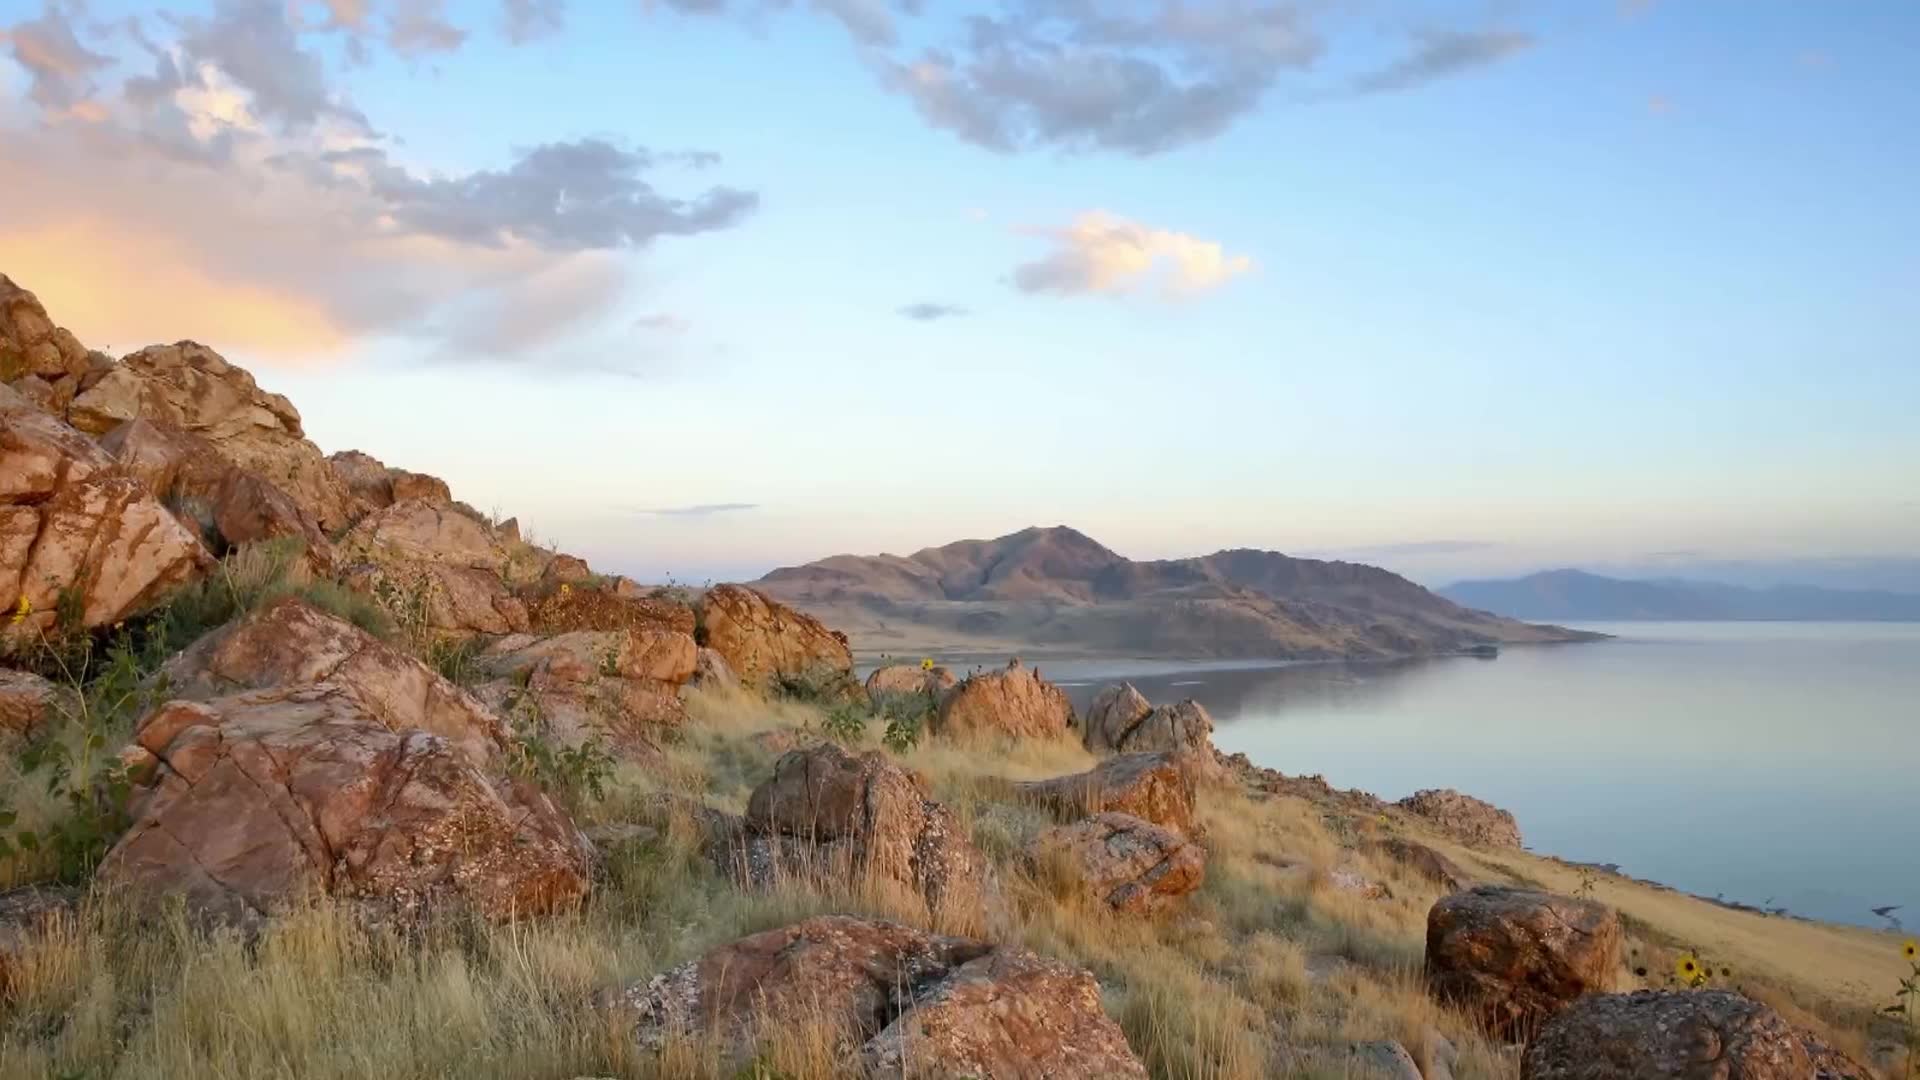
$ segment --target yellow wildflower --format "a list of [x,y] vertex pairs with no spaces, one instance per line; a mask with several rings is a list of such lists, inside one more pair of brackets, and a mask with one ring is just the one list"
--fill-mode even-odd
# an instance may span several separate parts
[[929,657],[923,659],[921,663],[922,670],[931,671],[935,666],[933,659]]
[[1905,959],[1911,962],[1920,957],[1920,943],[1910,939],[1905,942],[1902,949],[1902,954]]
[[558,591],[563,598],[569,596],[571,592],[571,585],[568,583],[562,583]]
[[16,625],[24,621],[33,612],[33,607],[28,597],[23,592],[18,598],[11,617],[11,624]]
[[1675,961],[1675,974],[1683,982],[1689,985],[1697,985],[1705,979],[1705,972],[1696,958],[1690,954],[1684,954]]

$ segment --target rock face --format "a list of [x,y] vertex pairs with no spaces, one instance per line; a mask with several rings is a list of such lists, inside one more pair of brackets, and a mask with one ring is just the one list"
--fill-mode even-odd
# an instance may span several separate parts
[[933,725],[937,734],[961,737],[1004,735],[1018,737],[1054,737],[1064,733],[1074,725],[1074,712],[1066,693],[1014,659],[1004,670],[971,677],[958,684],[943,700]]
[[355,699],[364,711],[392,731],[416,730],[441,737],[475,766],[490,767],[507,747],[509,735],[503,722],[472,696],[409,655],[384,644],[350,624],[292,597],[269,605],[206,636],[171,661],[163,669],[169,695],[182,700],[208,701],[241,692],[330,682]]
[[852,679],[852,656],[845,636],[829,629],[817,619],[776,602],[754,590],[738,585],[720,585],[706,591],[698,605],[698,617],[705,645],[717,651],[742,681],[765,689],[797,684],[826,687],[833,695],[859,689]]
[[485,523],[450,505],[410,498],[365,516],[339,542],[340,557],[350,563],[344,572],[346,582],[359,590],[387,597],[389,605],[410,613],[429,630],[452,635],[521,633],[529,630],[530,620],[526,605],[509,587],[515,573],[513,555]]
[[1087,772],[1042,781],[1015,783],[1012,789],[1021,797],[1048,807],[1058,818],[1069,820],[1109,811],[1130,815],[1190,836],[1195,834],[1195,789],[1189,772],[1182,768],[1175,753],[1125,754],[1104,760]]
[[1204,849],[1171,830],[1123,813],[1100,813],[1073,824],[1049,829],[1034,840],[1027,854],[1037,865],[1065,872],[1084,890],[1090,899],[1122,914],[1147,914],[1163,910],[1200,886],[1204,877],[1206,857]]
[[1154,707],[1128,682],[1104,688],[1090,705],[1083,732],[1083,742],[1090,751],[1098,752],[1193,751],[1210,760],[1212,756],[1211,734],[1214,726],[1210,716],[1196,701],[1188,700],[1169,706]]
[[0,384],[10,384],[24,398],[53,416],[62,416],[94,364],[88,352],[72,333],[54,325],[36,296],[0,273]]
[[789,751],[776,762],[773,775],[750,794],[745,827],[761,843],[746,853],[752,861],[798,857],[811,872],[846,873],[902,897],[917,899],[931,915],[972,924],[997,916],[1001,904],[997,879],[988,860],[973,844],[949,810],[929,798],[924,780],[876,752],[855,756],[828,742]]
[[951,671],[943,666],[925,668],[919,665],[894,664],[881,667],[870,673],[865,682],[865,688],[871,699],[889,695],[905,695],[924,694],[936,700],[957,683]]
[[365,696],[336,682],[255,691],[202,703],[174,700],[143,719],[126,758],[148,778],[128,805],[134,823],[109,853],[96,875],[99,882],[147,894],[180,895],[200,917],[248,923],[304,896],[323,893],[361,902],[375,910],[407,914],[445,901],[468,906],[489,919],[538,914],[575,905],[586,893],[592,849],[570,820],[539,791],[479,767],[446,738],[420,730],[394,730],[365,704]]
[[328,465],[346,488],[351,518],[356,519],[409,498],[441,502],[452,502],[451,492],[445,482],[433,476],[390,467],[368,454],[356,450],[336,453],[327,458]]
[[1429,912],[1426,945],[1427,978],[1436,994],[1474,1010],[1486,1026],[1497,1032],[1522,1035],[1584,994],[1610,991],[1619,965],[1622,933],[1616,913],[1599,903],[1524,889],[1484,886],[1442,897]]
[[1730,992],[1710,991],[1644,991],[1628,995],[1594,995],[1581,1000],[1547,1023],[1528,1046],[1523,1061],[1523,1080],[1681,1080],[1710,1077],[1731,1080],[1865,1080],[1873,1074],[1803,1030],[1796,1029],[1767,1005]]
[[17,394],[0,387],[0,594],[9,609],[24,597],[32,612],[19,622],[0,623],[0,637],[24,638],[54,626],[61,590],[80,588],[79,622],[88,628],[112,624],[148,607],[210,565],[210,558],[194,535],[90,439],[26,404]]
[[544,637],[523,634],[507,636],[489,645],[479,662],[497,677],[476,690],[482,699],[504,713],[517,713],[568,746],[578,746],[598,734],[619,748],[652,750],[660,728],[678,726],[686,717],[679,690],[695,675],[698,649],[690,635],[653,627],[603,632],[577,631]]
[[937,936],[896,924],[841,916],[821,916],[728,943],[683,966],[612,995],[607,1005],[632,1023],[635,1041],[645,1050],[660,1050],[678,1034],[702,1040],[710,1031],[723,1039],[730,1060],[748,1056],[758,1035],[784,1024],[817,1019],[839,1027],[850,1055],[875,1074],[1012,1079],[1042,1075],[1068,1080],[1145,1077],[1118,1026],[1102,1012],[1092,976],[1027,953],[967,939]]
[[59,688],[49,680],[28,672],[0,668],[0,750],[5,750],[18,741],[32,737],[43,727],[59,699]]
[[1478,846],[1516,848],[1522,846],[1521,835],[1512,814],[1483,801],[1450,789],[1426,789],[1400,800],[1396,806],[1425,819],[1464,842]]
[[[80,890],[57,886],[27,886],[0,892],[0,1004],[8,1000],[13,990],[13,971],[18,959],[49,926],[61,920],[73,918],[79,907],[81,896]],[[5,278],[0,276],[0,288],[5,286]]]

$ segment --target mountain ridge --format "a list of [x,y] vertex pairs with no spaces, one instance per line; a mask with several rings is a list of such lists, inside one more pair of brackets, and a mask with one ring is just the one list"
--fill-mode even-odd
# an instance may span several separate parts
[[1268,659],[1375,659],[1450,653],[1490,644],[1584,640],[1593,636],[1557,627],[1539,627],[1461,607],[1390,571],[1365,564],[1302,558],[1245,547],[1182,559],[1130,560],[1076,529],[1062,526],[1028,528],[993,539],[966,539],[904,555],[839,555],[772,571],[753,584],[778,599],[845,626],[866,651],[929,644],[955,647],[1022,646],[1201,658]]
[[1564,567],[1515,578],[1460,581],[1437,589],[1438,594],[1461,604],[1523,619],[1727,621],[1920,621],[1920,594],[1878,590],[1847,590],[1801,585],[1782,585],[1758,588],[1681,578],[1637,579],[1617,578]]

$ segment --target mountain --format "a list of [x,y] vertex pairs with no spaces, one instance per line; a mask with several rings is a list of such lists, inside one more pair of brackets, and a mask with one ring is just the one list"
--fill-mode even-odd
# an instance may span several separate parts
[[1879,591],[1843,590],[1797,585],[1755,588],[1680,579],[1629,580],[1607,577],[1571,569],[1560,569],[1507,580],[1464,581],[1441,589],[1440,594],[1460,604],[1519,618],[1574,620],[1819,620],[1920,621],[1920,594]]
[[1369,659],[1448,653],[1483,644],[1583,640],[1594,635],[1529,624],[1466,609],[1388,571],[1359,564],[1296,558],[1273,552],[1237,548],[1194,559],[1131,561],[1072,528],[1029,528],[997,539],[962,541],[908,555],[838,556],[774,571],[754,584],[768,594],[847,629],[863,652],[1020,648],[1192,658]]

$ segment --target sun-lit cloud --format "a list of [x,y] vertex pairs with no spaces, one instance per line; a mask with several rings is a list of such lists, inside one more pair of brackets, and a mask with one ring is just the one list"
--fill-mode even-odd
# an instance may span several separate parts
[[1100,210],[1084,212],[1066,227],[1026,230],[1051,242],[1052,250],[1040,258],[1017,266],[1013,273],[1014,286],[1024,292],[1065,295],[1130,293],[1151,285],[1166,295],[1192,294],[1212,289],[1255,269],[1251,256],[1229,254],[1221,243],[1170,230],[1152,227]]

